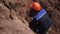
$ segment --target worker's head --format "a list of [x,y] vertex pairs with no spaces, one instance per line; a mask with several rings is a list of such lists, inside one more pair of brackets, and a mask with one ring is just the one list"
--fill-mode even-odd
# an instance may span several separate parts
[[41,5],[37,2],[33,2],[31,5],[31,8],[38,11],[41,9]]

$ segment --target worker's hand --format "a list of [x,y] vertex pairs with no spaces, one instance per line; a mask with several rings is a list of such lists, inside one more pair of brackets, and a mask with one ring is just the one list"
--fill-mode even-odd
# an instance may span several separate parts
[[51,30],[53,26],[52,26],[47,30],[50,31],[51,31]]

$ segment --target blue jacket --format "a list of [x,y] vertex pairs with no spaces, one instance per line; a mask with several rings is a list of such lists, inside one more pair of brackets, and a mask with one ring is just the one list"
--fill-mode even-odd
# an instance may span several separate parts
[[37,15],[34,16],[35,19],[38,20],[44,15],[46,14],[46,11],[44,9],[40,9],[42,10],[38,11]]
[[52,22],[48,15],[49,14],[47,14],[45,9],[41,9],[34,17],[34,20],[35,18],[38,22],[39,20],[39,24],[42,24],[43,28],[47,29],[46,30],[50,28],[52,24]]
[[[44,32],[48,30],[52,25],[52,21],[51,20],[46,12],[46,10],[45,9],[41,9],[38,13],[37,11],[36,13],[33,17],[34,19],[29,23],[29,27],[35,32],[38,34],[41,34],[39,33],[44,34]],[[34,13],[33,12],[33,14],[34,14]]]

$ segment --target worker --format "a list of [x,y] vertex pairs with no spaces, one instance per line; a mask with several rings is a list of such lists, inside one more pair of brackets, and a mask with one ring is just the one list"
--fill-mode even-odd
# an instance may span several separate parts
[[51,28],[52,24],[51,17],[50,19],[45,9],[44,10],[38,2],[35,2],[31,4],[31,10],[29,15],[34,18],[33,19],[29,24],[29,27],[35,32],[38,34],[48,34],[46,32]]

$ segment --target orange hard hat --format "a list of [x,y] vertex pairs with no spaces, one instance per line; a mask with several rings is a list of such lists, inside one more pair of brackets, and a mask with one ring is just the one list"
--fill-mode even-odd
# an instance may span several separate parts
[[39,10],[41,9],[41,5],[37,2],[35,2],[31,4],[31,8],[38,11]]

